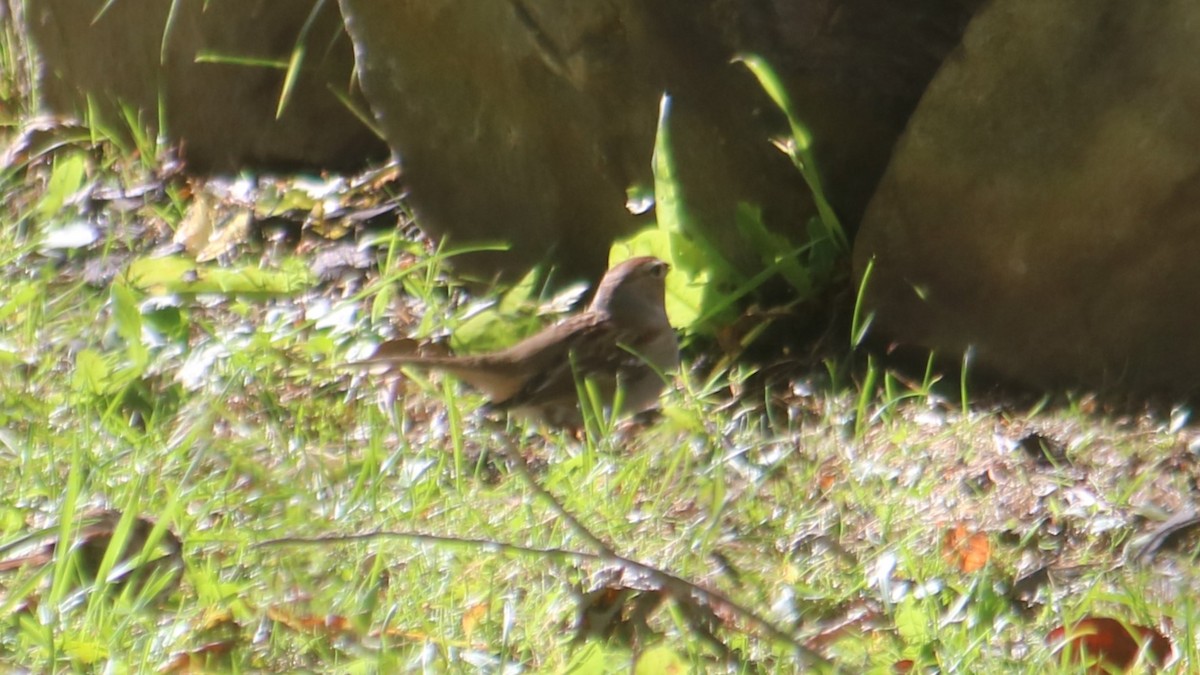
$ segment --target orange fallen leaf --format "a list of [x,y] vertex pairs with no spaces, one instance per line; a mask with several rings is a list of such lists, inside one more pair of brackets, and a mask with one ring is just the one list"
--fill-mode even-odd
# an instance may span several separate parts
[[466,640],[470,641],[475,629],[486,615],[488,610],[488,604],[485,602],[481,602],[468,607],[462,618],[461,622],[464,635]]
[[972,573],[983,569],[990,559],[991,549],[990,541],[987,534],[983,532],[970,533],[965,523],[960,523],[953,528],[947,531],[943,538],[943,554],[947,561],[965,573]]
[[829,492],[841,479],[841,471],[839,465],[835,462],[826,462],[818,468],[817,482],[819,490],[823,493]]
[[351,627],[350,621],[345,617],[337,615],[316,616],[294,614],[281,607],[276,606],[268,609],[266,617],[298,632],[310,634],[339,635],[350,631]]

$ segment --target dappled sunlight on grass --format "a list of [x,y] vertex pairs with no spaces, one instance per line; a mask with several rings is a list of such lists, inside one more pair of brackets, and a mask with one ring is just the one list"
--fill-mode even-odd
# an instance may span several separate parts
[[[0,171],[0,539],[11,544],[36,533],[30,551],[0,548],[0,661],[6,669],[51,670],[501,670],[562,671],[573,665],[625,670],[636,654],[665,669],[791,671],[828,660],[846,672],[1076,672],[1074,651],[1046,641],[1057,627],[1130,624],[1130,635],[1166,636],[1183,659],[1195,654],[1195,544],[1187,511],[1197,486],[1199,435],[1182,417],[1105,413],[1084,396],[1052,409],[1002,402],[963,411],[932,385],[867,371],[848,353],[821,374],[799,359],[716,368],[696,357],[669,384],[658,414],[635,420],[605,420],[578,434],[529,425],[486,411],[482,396],[440,375],[382,377],[343,367],[385,340],[404,337],[430,343],[507,341],[568,309],[563,298],[526,285],[470,295],[452,271],[453,254],[418,235],[385,167],[360,180],[265,179],[256,186],[287,207],[255,216],[264,236],[207,234],[191,251],[174,236],[203,193],[215,222],[255,201],[226,185],[193,183],[146,157],[122,157],[107,143],[69,136]],[[107,547],[158,525],[156,545],[133,557]],[[104,506],[110,532],[77,527]],[[155,576],[157,555],[177,560],[182,574]],[[195,260],[215,240],[221,251],[206,263]]]

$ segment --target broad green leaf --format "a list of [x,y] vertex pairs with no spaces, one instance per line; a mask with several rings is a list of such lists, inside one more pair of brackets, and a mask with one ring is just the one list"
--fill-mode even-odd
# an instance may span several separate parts
[[812,279],[809,272],[799,263],[798,256],[803,249],[798,249],[784,235],[770,232],[762,221],[761,207],[739,202],[736,217],[736,224],[744,239],[749,242],[766,268],[774,268],[790,284],[800,298],[811,298],[814,292]]
[[637,675],[684,675],[693,671],[688,662],[675,651],[665,644],[659,644],[643,651],[638,658],[633,672]]
[[627,661],[628,657],[611,648],[602,645],[594,641],[588,641],[575,651],[563,672],[570,675],[603,675],[612,671],[610,664],[616,662]]
[[141,291],[191,294],[210,293],[280,295],[291,295],[311,286],[317,281],[304,261],[297,259],[286,259],[279,270],[263,269],[255,266],[223,267],[212,265],[201,265],[188,258],[174,256],[158,258],[143,258],[131,262],[125,278],[129,285]]
[[928,642],[935,637],[927,612],[914,602],[906,601],[896,607],[894,620],[897,632],[907,645],[920,645]]
[[35,301],[40,304],[42,300],[42,292],[39,286],[33,283],[18,283],[9,288],[6,294],[10,297],[7,301],[0,303],[0,321],[5,320],[23,310],[28,310]]
[[675,165],[671,144],[671,134],[669,122],[672,101],[670,96],[664,95],[660,103],[660,110],[652,159],[654,182],[655,208],[657,227],[669,233],[682,233],[687,216],[679,191]]
[[123,283],[117,282],[109,290],[109,297],[113,302],[113,319],[116,323],[116,333],[124,338],[126,342],[142,342],[142,310],[138,310],[138,300],[132,289]]
[[76,389],[89,394],[100,395],[107,393],[111,384],[111,368],[104,356],[94,350],[84,349],[77,353],[73,381]]
[[454,329],[451,343],[456,353],[476,353],[504,348],[513,344],[537,331],[543,324],[542,320],[528,314],[504,314],[493,309],[488,309],[464,321]]
[[63,644],[63,652],[83,665],[90,665],[97,664],[101,661],[108,658],[109,654],[107,646],[98,640],[91,640],[79,638],[67,638]]
[[500,313],[512,313],[530,306],[537,300],[538,290],[542,284],[541,271],[540,267],[534,267],[519,281],[502,296],[497,308]]
[[86,174],[86,160],[83,151],[71,151],[54,155],[53,165],[45,193],[37,208],[39,220],[49,220],[61,211],[68,199],[82,188]]
[[133,291],[125,284],[118,282],[111,285],[110,296],[113,306],[113,314],[117,332],[125,341],[130,361],[140,369],[149,361],[148,353],[142,341],[142,330],[143,322],[138,300]]
[[657,223],[615,243],[610,250],[610,265],[635,256],[652,255],[670,263],[672,271],[667,280],[667,311],[673,325],[692,331],[702,330],[697,324],[698,318],[705,314],[706,301],[719,287],[713,283],[713,267],[729,273],[732,269],[720,253],[689,233],[687,208],[679,192],[671,145],[670,120],[671,100],[669,96],[664,96],[661,103],[652,164],[654,175],[654,200]]

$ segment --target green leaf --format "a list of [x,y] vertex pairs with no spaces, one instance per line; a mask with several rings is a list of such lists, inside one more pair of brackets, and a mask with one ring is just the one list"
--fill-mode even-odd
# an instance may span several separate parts
[[528,271],[526,275],[511,288],[503,294],[497,307],[500,313],[510,313],[528,309],[536,300],[538,293],[538,289],[542,286],[541,269],[535,266]]
[[102,395],[108,393],[110,384],[111,368],[104,356],[94,350],[84,349],[77,353],[73,381],[76,389],[85,393],[95,395]]
[[800,122],[799,117],[795,112],[785,86],[782,81],[766,61],[756,55],[740,55],[735,60],[746,66],[756,78],[764,90],[777,106],[787,117],[793,138],[799,150],[803,152],[808,151],[812,144],[811,135],[805,126]]
[[9,300],[0,303],[0,321],[5,320],[22,310],[30,308],[35,301],[41,304],[42,292],[39,286],[32,283],[20,283],[8,289]]
[[608,664],[628,660],[627,654],[617,652],[594,641],[589,641],[573,653],[571,658],[563,672],[570,675],[602,675],[611,671]]
[[149,356],[146,348],[142,341],[142,332],[143,322],[138,299],[130,288],[122,283],[118,282],[113,284],[110,290],[110,297],[113,304],[115,323],[117,332],[125,342],[130,362],[140,371],[149,361]]
[[542,327],[542,321],[535,316],[527,314],[504,314],[494,309],[490,309],[479,313],[464,321],[454,329],[451,343],[455,352],[468,353],[476,353],[505,348],[530,335]]
[[324,7],[327,0],[317,0],[313,4],[307,17],[297,36],[288,65],[276,112],[276,119],[281,118],[293,94],[294,90],[302,72],[302,68],[307,50],[306,43],[314,24]]
[[310,212],[317,208],[320,200],[314,197],[307,191],[292,184],[285,185],[267,185],[262,187],[253,207],[254,216],[259,219],[267,219],[289,211]]
[[144,313],[142,317],[145,325],[168,339],[176,341],[186,341],[188,334],[189,322],[185,314],[177,307],[164,307]]
[[934,638],[934,633],[927,613],[917,606],[915,602],[907,601],[897,606],[894,619],[897,632],[907,645],[924,645]]
[[875,313],[871,311],[864,313],[866,292],[873,270],[875,262],[874,255],[868,261],[861,278],[852,315],[851,336],[851,348],[857,348],[865,339],[868,331],[874,319]]
[[693,672],[689,663],[674,650],[664,644],[660,644],[643,651],[637,660],[634,671],[635,675],[681,675]]
[[212,265],[201,265],[188,258],[173,256],[169,257],[137,259],[131,263],[125,278],[129,285],[142,291],[190,294],[208,293],[274,295],[290,295],[301,291],[315,284],[316,280],[304,261],[297,259],[286,259],[278,270],[263,269],[255,266],[223,267]]
[[737,273],[720,252],[699,236],[693,236],[687,225],[689,218],[686,206],[679,189],[671,146],[670,118],[671,98],[664,95],[661,103],[652,163],[653,168],[656,224],[615,242],[610,250],[610,265],[635,256],[652,255],[669,263],[673,270],[667,280],[667,311],[672,324],[692,332],[703,332],[703,327],[697,324],[701,316],[714,314],[705,307],[725,284],[713,283],[717,279],[729,279]]
[[812,136],[800,119],[794,108],[783,82],[765,60],[755,55],[741,55],[736,59],[748,68],[772,100],[787,117],[792,137],[791,142],[784,149],[800,171],[810,190],[827,237],[843,252],[848,252],[850,247],[845,232],[825,195],[812,150]]
[[48,220],[59,213],[70,197],[79,191],[84,184],[86,173],[86,157],[80,150],[55,154],[53,164],[45,193],[37,207],[38,220]]
[[93,640],[78,638],[66,638],[63,643],[63,649],[65,653],[82,664],[87,665],[97,664],[101,661],[108,658],[109,654],[107,646],[98,640]]
[[654,181],[656,223],[658,228],[667,234],[668,249],[663,259],[688,274],[697,274],[710,269],[715,270],[719,278],[741,281],[740,275],[735,268],[726,258],[722,250],[705,239],[701,232],[690,226],[691,218],[680,189],[673,151],[670,127],[671,97],[664,95],[661,103],[652,162]]
[[276,112],[276,120],[281,118],[291,98],[300,75],[306,50],[303,44],[297,43],[294,48],[288,63],[284,85],[281,91]]
[[664,95],[661,100],[652,161],[654,180],[655,210],[658,228],[668,233],[682,234],[687,217],[685,207],[679,192],[674,159],[671,147],[671,135],[669,121],[672,102],[670,96]]
[[814,286],[810,272],[799,263],[798,256],[806,247],[798,249],[785,235],[769,232],[762,220],[762,211],[760,207],[745,203],[738,203],[736,218],[737,228],[744,238],[749,242],[761,259],[764,267],[775,269],[792,287],[801,299],[811,298],[814,293]]

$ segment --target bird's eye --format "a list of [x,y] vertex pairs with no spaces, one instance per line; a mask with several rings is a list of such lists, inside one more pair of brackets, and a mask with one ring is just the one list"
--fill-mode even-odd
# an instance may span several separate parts
[[652,265],[650,271],[652,277],[659,278],[665,278],[670,268],[670,267],[667,263],[659,261]]

